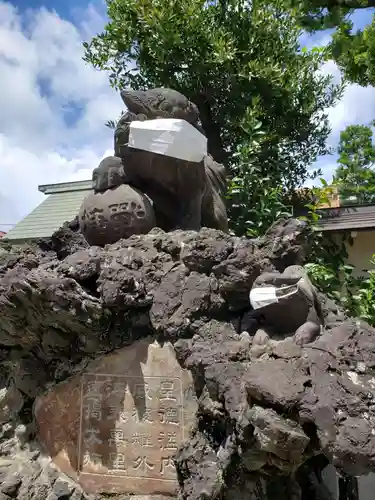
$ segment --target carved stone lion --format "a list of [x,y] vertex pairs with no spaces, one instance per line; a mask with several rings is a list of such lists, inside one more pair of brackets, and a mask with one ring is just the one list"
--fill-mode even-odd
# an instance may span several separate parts
[[[127,184],[130,189],[121,191],[127,197],[123,200],[125,204],[133,197],[137,198],[137,203],[143,205],[147,220],[138,221],[135,215],[132,220],[126,210],[123,215],[125,227],[133,222],[137,227],[134,232],[147,231],[152,219],[155,225],[167,231],[178,229],[198,230],[204,226],[228,232],[227,214],[224,199],[226,188],[226,171],[224,166],[218,163],[209,155],[200,162],[193,162],[128,147],[130,122],[148,120],[160,117],[182,119],[190,123],[199,130],[199,115],[198,108],[179,92],[169,89],[153,89],[145,91],[123,90],[121,96],[129,110],[119,119],[114,136],[114,156],[105,158],[93,172],[93,183],[94,193],[90,199],[91,215],[95,212],[94,207],[96,199],[103,211],[104,198],[100,200],[94,196]],[[85,237],[88,230],[87,207],[86,208],[86,219],[80,218],[81,229]],[[151,200],[153,218],[147,200]],[[127,234],[132,230],[128,226],[123,232]],[[115,195],[107,193],[108,200]],[[138,197],[146,195],[144,200]],[[89,241],[94,241],[92,234]],[[118,221],[121,215],[116,214]]]
[[319,334],[324,323],[324,319],[315,289],[302,266],[294,265],[286,268],[283,273],[275,272],[262,273],[253,283],[252,292],[256,289],[265,287],[273,289],[276,301],[253,311],[252,316],[261,318],[262,328],[254,335],[253,344],[264,344],[271,338],[280,338],[291,335],[297,344],[302,345],[312,342]]

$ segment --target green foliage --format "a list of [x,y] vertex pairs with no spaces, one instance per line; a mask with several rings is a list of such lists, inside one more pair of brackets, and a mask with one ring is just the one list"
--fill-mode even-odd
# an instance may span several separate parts
[[303,28],[310,32],[335,28],[330,42],[326,48],[326,57],[335,61],[345,77],[346,81],[364,86],[375,84],[375,15],[373,15],[372,22],[365,26],[363,30],[353,30],[353,24],[350,18],[352,13],[357,9],[375,8],[375,0],[285,0],[287,6],[296,17]]
[[[341,305],[349,316],[361,318],[375,327],[375,271],[369,270],[366,278],[353,275],[354,267],[346,264],[348,256],[348,248],[353,242],[349,231],[334,236],[326,234],[319,229],[318,221],[322,218],[318,207],[329,202],[329,196],[332,192],[332,188],[322,179],[323,188],[315,188],[312,192],[313,202],[307,205],[308,213],[306,220],[310,222],[314,231],[314,237],[312,241],[312,247],[309,257],[309,262],[305,264],[305,268],[313,284],[322,292]],[[375,265],[375,253],[370,261],[370,265]]]
[[118,123],[121,118],[124,114],[126,112],[122,111],[120,115],[117,119],[113,120],[108,120],[105,124],[105,126],[111,129],[116,129]]
[[100,69],[108,70],[111,84],[118,89],[127,86],[138,89],[159,86],[170,87],[180,91],[198,105],[203,127],[207,134],[209,149],[215,159],[233,167],[229,159],[248,139],[241,125],[242,119],[251,111],[251,120],[261,122],[265,135],[257,154],[257,167],[264,177],[271,177],[275,186],[281,184],[290,189],[302,184],[310,175],[308,168],[317,157],[327,153],[326,140],[329,130],[325,109],[333,105],[340,94],[340,88],[331,84],[331,78],[317,72],[325,56],[323,50],[301,51],[299,45],[301,30],[293,13],[288,12],[282,0],[248,2],[243,0],[233,0],[208,2],[201,0],[107,0],[109,22],[103,32],[85,44],[85,60]]
[[[351,288],[351,300],[354,306],[351,311],[353,316],[358,316],[372,325],[375,325],[375,270],[368,270],[368,276],[364,278],[356,278]],[[369,263],[373,266],[375,266],[375,253]]]
[[337,170],[336,177],[340,176],[340,177],[348,181],[348,173],[350,178],[352,172],[355,172],[359,169],[366,169],[373,166],[375,159],[375,149],[372,143],[372,131],[369,126],[359,125],[349,125],[340,135],[340,140],[338,148],[339,157],[338,162],[341,167]]
[[362,30],[353,31],[353,23],[348,19],[340,25],[332,38],[329,48],[331,54],[348,81],[364,86],[375,84],[375,16],[373,16],[372,23],[368,25]]
[[105,123],[105,127],[106,126],[111,129],[116,129],[117,124],[118,120],[109,120]]
[[375,148],[372,142],[372,131],[369,126],[359,125],[353,125],[347,127],[341,134],[338,149],[339,156],[338,161],[338,167],[335,172],[333,181],[339,188],[340,197],[344,200],[352,196],[356,197],[359,204],[372,203],[375,199],[375,172],[373,168],[375,160]]
[[284,206],[284,199],[282,187],[272,187],[272,179],[269,177],[265,177],[256,165],[248,164],[249,147],[245,146],[240,146],[237,154],[240,161],[235,168],[236,174],[230,181],[227,197],[229,201],[229,219],[230,229],[238,236],[245,235],[249,237],[255,237],[262,236],[275,221],[283,217],[291,217],[291,207]]
[[249,237],[256,237],[264,235],[273,222],[282,217],[292,216],[290,208],[284,205],[284,189],[280,186],[275,186],[271,177],[265,175],[259,165],[258,155],[265,137],[261,122],[253,122],[249,116],[241,124],[248,137],[248,142],[238,146],[237,152],[233,155],[235,160],[232,167],[233,175],[229,182],[227,198],[229,202],[228,204],[229,226],[233,233],[239,236],[245,235]]
[[[333,268],[323,264],[313,263],[309,263],[304,266],[315,286],[329,297],[339,303],[346,311],[349,316],[361,318],[375,327],[375,270],[368,270],[367,276],[358,277],[353,274],[354,268],[351,266],[342,264],[337,268]],[[375,266],[375,253],[370,261],[371,266]]]
[[351,0],[344,1],[340,0],[286,0],[286,4],[293,11],[304,29],[309,32],[334,28],[340,25],[345,19],[347,15],[351,13],[353,8],[349,4]]

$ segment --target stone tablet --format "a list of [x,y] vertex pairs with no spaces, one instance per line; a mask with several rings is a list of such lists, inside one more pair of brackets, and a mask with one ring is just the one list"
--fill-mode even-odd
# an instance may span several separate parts
[[38,438],[45,451],[60,469],[79,483],[87,493],[129,493],[141,495],[160,494],[174,494],[178,486],[173,458],[179,446],[187,439],[194,424],[197,405],[191,373],[181,368],[176,359],[172,345],[168,343],[161,346],[148,340],[142,340],[90,363],[83,374],[74,376],[67,381],[57,385],[50,391],[36,400],[34,410],[38,431]]

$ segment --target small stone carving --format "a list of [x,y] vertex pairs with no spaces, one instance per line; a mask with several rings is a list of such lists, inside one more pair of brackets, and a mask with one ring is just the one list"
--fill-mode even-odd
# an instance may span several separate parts
[[253,345],[262,345],[267,343],[270,338],[278,338],[292,334],[295,342],[300,345],[312,342],[319,334],[324,323],[324,319],[315,289],[312,284],[302,266],[294,265],[286,268],[283,273],[275,272],[262,273],[254,282],[250,297],[254,307],[256,300],[256,291],[264,289],[264,292],[269,291],[269,293],[264,293],[264,297],[259,295],[264,302],[264,306],[259,302],[259,306],[253,311],[252,316],[260,319],[261,327],[255,334],[253,340]]
[[[199,230],[203,226],[228,232],[228,223],[224,197],[226,189],[226,171],[224,166],[215,162],[211,156],[207,155],[201,163],[193,162],[128,147],[130,122],[160,118],[184,119],[200,131],[198,108],[180,93],[171,89],[151,89],[146,91],[122,90],[121,96],[128,109],[118,122],[114,136],[114,156],[105,158],[93,172],[93,187],[96,194],[119,188],[120,185],[128,185],[128,189],[117,190],[115,194],[109,194],[101,198],[90,195],[82,206],[80,218],[80,229],[90,244],[104,245],[131,234],[149,231],[155,225],[166,231],[177,229]],[[127,202],[126,215],[116,215],[116,230],[113,230],[113,224],[105,214],[110,214],[111,208],[104,203],[120,204],[122,209]],[[146,218],[139,218],[139,211],[148,213]],[[141,198],[144,194],[152,201],[153,209],[145,198]],[[94,231],[100,231],[100,236],[94,237]],[[120,231],[120,224],[124,224],[124,228]],[[121,192],[125,197],[121,201]],[[131,216],[131,210],[136,212]],[[121,216],[125,221],[120,222]],[[153,210],[154,217],[150,216]],[[115,203],[112,198],[117,198]]]
[[[136,189],[126,184],[122,184],[112,189],[108,189],[103,192],[94,192],[87,196],[82,205],[79,214],[80,228],[87,241],[91,245],[102,246],[113,243],[122,238],[126,238],[134,234],[148,233],[155,225],[155,215],[152,204],[148,197]],[[104,177],[98,174],[98,184],[101,188],[101,181]],[[116,181],[117,174],[109,178]]]
[[121,158],[115,156],[111,156],[102,160],[97,168],[95,168],[92,175],[93,187],[95,193],[102,192],[119,186],[128,182],[121,159]]

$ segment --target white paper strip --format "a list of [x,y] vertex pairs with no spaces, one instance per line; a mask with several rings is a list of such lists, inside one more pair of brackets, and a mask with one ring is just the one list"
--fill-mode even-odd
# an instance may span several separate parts
[[129,140],[128,147],[151,152],[192,162],[201,162],[207,154],[207,138],[189,123],[184,120],[178,119],[154,119],[156,120],[136,121],[130,122]]
[[254,309],[258,309],[265,306],[278,302],[278,299],[276,295],[276,288],[273,286],[267,286],[265,287],[255,288],[250,291],[250,302],[253,308]]

